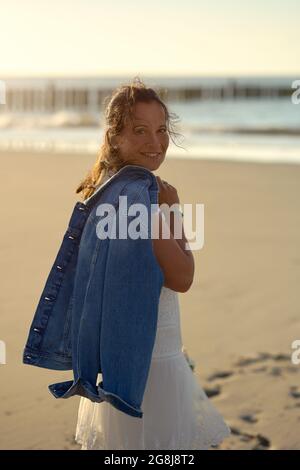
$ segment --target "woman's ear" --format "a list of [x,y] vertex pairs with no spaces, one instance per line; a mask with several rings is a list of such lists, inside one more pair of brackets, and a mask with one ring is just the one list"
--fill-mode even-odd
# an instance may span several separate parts
[[118,149],[118,147],[119,141],[118,136],[115,135],[110,138],[110,143],[112,147],[116,150]]

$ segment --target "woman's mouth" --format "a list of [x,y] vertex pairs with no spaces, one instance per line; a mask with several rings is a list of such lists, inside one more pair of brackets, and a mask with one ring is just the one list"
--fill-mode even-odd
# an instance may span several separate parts
[[156,158],[160,156],[162,154],[160,153],[143,153],[141,154],[149,158]]

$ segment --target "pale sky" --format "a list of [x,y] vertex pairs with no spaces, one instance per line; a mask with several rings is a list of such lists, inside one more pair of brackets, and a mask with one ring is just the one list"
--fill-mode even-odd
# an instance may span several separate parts
[[1,21],[0,26],[0,78],[23,76],[67,76],[164,75],[172,76],[197,75],[296,75],[300,76],[300,63],[298,55],[300,6],[300,0],[150,0],[115,0],[110,3],[106,0],[0,0]]

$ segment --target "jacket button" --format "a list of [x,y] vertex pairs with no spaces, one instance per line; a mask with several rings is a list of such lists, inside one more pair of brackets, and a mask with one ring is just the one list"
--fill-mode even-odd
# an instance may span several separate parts
[[39,332],[40,332],[40,329],[36,328],[34,328],[34,331]]
[[62,270],[62,266],[58,265],[57,266],[56,265],[57,269]]
[[70,235],[70,236],[67,237],[70,239],[74,239],[74,237]]

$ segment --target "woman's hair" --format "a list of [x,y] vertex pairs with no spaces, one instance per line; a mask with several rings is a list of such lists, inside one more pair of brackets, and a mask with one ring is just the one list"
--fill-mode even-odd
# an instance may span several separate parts
[[136,76],[131,83],[120,86],[113,91],[112,95],[107,97],[104,101],[105,111],[105,122],[106,128],[104,132],[104,140],[102,144],[96,161],[91,169],[76,189],[76,193],[82,193],[81,196],[84,200],[92,195],[107,171],[118,171],[121,167],[126,165],[126,162],[122,161],[119,156],[119,149],[114,147],[111,143],[111,138],[117,135],[119,135],[125,125],[127,118],[131,119],[134,105],[139,102],[150,102],[154,100],[161,104],[165,112],[167,130],[169,135],[181,135],[172,129],[173,125],[172,121],[177,121],[178,116],[174,113],[170,113],[157,92],[153,89],[148,87]]

